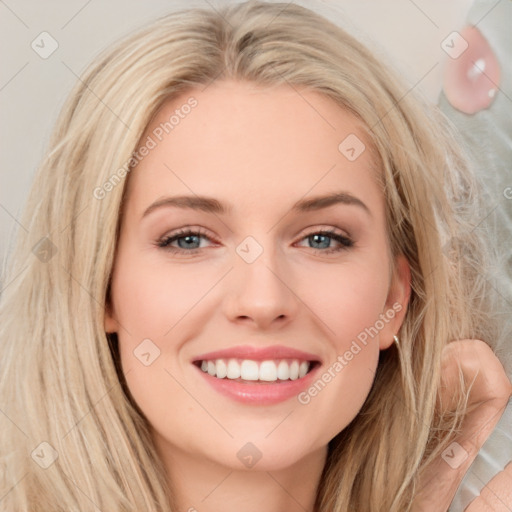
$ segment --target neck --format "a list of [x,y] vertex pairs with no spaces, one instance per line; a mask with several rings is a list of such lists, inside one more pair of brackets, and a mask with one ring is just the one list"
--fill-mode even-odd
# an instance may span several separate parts
[[160,449],[171,485],[176,510],[180,512],[248,512],[283,512],[314,512],[317,489],[326,459],[327,446],[309,454],[288,467],[276,470],[251,469],[241,470],[219,464],[200,456],[191,455],[174,446],[167,446],[164,450]]

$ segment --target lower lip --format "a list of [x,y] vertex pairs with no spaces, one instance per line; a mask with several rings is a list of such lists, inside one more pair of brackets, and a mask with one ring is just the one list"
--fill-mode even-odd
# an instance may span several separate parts
[[244,383],[225,378],[219,379],[210,375],[194,365],[194,366],[201,374],[208,384],[212,386],[218,392],[232,399],[246,404],[259,405],[269,405],[279,403],[295,397],[305,389],[310,386],[321,365],[317,364],[310,372],[303,377],[298,379],[273,383],[256,381],[252,382]]

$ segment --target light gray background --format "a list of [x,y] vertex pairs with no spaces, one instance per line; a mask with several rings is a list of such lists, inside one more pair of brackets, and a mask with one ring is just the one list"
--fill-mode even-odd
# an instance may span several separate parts
[[[9,252],[16,230],[23,229],[18,220],[34,173],[43,155],[54,123],[65,98],[85,67],[103,48],[142,24],[176,9],[192,6],[217,8],[223,3],[218,0],[152,0],[143,2],[132,0],[59,0],[36,1],[0,0],[0,113],[2,121],[0,128],[0,262]],[[503,187],[512,185],[512,169],[504,168],[511,160],[502,153],[512,149],[508,127],[510,106],[504,98],[511,100],[511,65],[506,70],[508,88],[502,91],[501,105],[468,120],[452,110],[441,93],[443,71],[448,59],[440,44],[451,32],[460,30],[468,19],[472,0],[306,0],[295,0],[299,4],[314,9],[359,37],[393,68],[400,73],[407,87],[413,88],[433,103],[440,103],[449,117],[466,131],[468,145],[478,148],[487,147],[489,152],[480,159],[478,167],[481,175],[494,177],[487,181],[491,206],[502,200]],[[485,444],[466,476],[450,508],[450,512],[461,512],[480,490],[512,458],[512,400],[497,428]],[[500,10],[509,0],[477,0],[478,7],[470,12],[481,28],[502,16]],[[45,30],[58,42],[58,49],[49,57],[43,60],[30,46]],[[512,217],[512,198],[499,214],[503,245],[511,247]],[[502,362],[510,352],[511,339],[500,344]],[[512,360],[509,354],[508,372],[511,376]],[[485,36],[493,35],[492,25]],[[508,55],[501,62],[511,62]],[[499,40],[490,43],[499,47]],[[486,146],[486,139],[495,141]]]
[[[154,18],[183,7],[192,6],[218,8],[222,2],[213,0],[152,0],[148,1],[122,0],[101,1],[97,0],[51,0],[41,1],[0,0],[0,39],[1,43],[0,88],[0,113],[2,121],[0,128],[0,262],[4,259],[10,249],[16,229],[23,229],[18,221],[32,177],[43,155],[54,123],[65,98],[85,67],[105,46]],[[407,84],[423,92],[432,102],[436,102],[441,88],[442,69],[447,58],[439,43],[450,33],[462,27],[471,0],[393,0],[382,2],[375,0],[296,0],[300,4],[318,11],[357,35],[400,72]],[[31,44],[45,30],[58,42],[58,48],[49,58],[43,59],[32,49]]]

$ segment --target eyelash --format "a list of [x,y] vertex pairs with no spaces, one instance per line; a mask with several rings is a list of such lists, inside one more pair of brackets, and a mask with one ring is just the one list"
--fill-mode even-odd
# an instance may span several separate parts
[[[194,230],[188,228],[184,228],[174,234],[164,237],[157,241],[156,245],[160,248],[170,252],[191,255],[195,254],[203,248],[197,248],[189,250],[174,247],[170,247],[171,243],[179,239],[188,237],[198,235],[212,241],[211,237],[208,236],[206,232],[199,228]],[[327,254],[337,253],[341,251],[346,250],[352,247],[354,243],[351,239],[343,235],[337,233],[333,230],[319,230],[306,234],[301,240],[306,239],[315,235],[320,235],[327,236],[335,240],[341,244],[339,248],[321,249],[312,248],[316,253]]]

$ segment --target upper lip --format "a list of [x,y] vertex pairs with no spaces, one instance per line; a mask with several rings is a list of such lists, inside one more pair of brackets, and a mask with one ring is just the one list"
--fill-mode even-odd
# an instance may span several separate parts
[[317,355],[281,345],[275,345],[263,347],[256,347],[247,345],[243,345],[206,353],[193,358],[193,362],[206,360],[227,359],[247,359],[259,361],[278,359],[294,359],[306,361],[321,361]]

